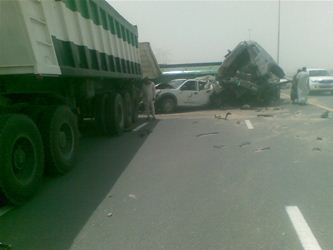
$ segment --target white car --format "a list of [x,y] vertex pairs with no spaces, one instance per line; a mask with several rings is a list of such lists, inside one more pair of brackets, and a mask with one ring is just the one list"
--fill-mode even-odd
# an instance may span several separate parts
[[176,79],[171,81],[167,84],[168,88],[157,89],[156,96],[156,107],[164,113],[170,113],[174,111],[176,107],[196,107],[208,105],[210,102],[210,97],[214,90],[214,82],[210,80],[192,79]]
[[330,73],[325,69],[309,69],[311,68],[307,69],[307,70],[309,74],[309,82],[310,92],[323,92],[330,91],[332,94],[333,92],[333,76],[330,76]]

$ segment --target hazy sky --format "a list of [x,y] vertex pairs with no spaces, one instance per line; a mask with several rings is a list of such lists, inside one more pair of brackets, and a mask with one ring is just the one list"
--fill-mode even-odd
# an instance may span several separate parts
[[[150,42],[159,63],[178,63],[199,62],[222,61],[227,49],[231,49],[236,46],[238,42],[250,39],[255,40],[260,44],[275,58],[277,54],[278,8],[278,0],[274,1],[109,1],[112,6],[129,21],[138,26],[139,34],[139,40]],[[281,1],[280,50],[280,64],[287,72],[294,71],[300,66],[333,68],[333,1]]]

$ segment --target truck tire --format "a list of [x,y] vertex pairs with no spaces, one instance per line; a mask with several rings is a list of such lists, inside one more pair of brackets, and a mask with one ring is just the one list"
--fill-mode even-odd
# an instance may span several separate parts
[[132,118],[132,122],[133,124],[137,122],[138,121],[139,109],[139,103],[138,92],[137,94],[138,90],[134,87],[132,89],[132,105],[133,109]]
[[40,123],[40,129],[41,131],[45,149],[46,161],[46,173],[54,175],[62,175],[71,170],[74,165],[75,157],[76,152],[79,141],[79,137],[76,117],[70,109],[66,106],[53,106],[49,107]]
[[98,131],[103,135],[107,135],[109,134],[108,117],[108,116],[112,115],[110,113],[111,111],[109,110],[108,109],[108,105],[110,105],[109,96],[108,94],[100,94],[95,97],[95,119],[97,131]]
[[110,102],[111,112],[110,111],[111,117],[111,133],[117,135],[121,134],[123,132],[125,125],[124,105],[123,99],[121,95],[118,93],[114,94],[109,96],[111,97],[109,98]]
[[130,128],[132,124],[133,112],[133,102],[131,96],[128,92],[125,92],[124,97],[124,103],[125,115],[124,124],[125,128]]
[[176,106],[176,103],[174,99],[170,97],[166,97],[162,99],[161,104],[161,108],[163,113],[171,113],[175,110]]
[[5,199],[11,203],[18,205],[22,204],[28,200],[36,191],[41,181],[44,168],[44,155],[42,139],[37,127],[31,119],[25,115],[18,114],[0,115],[0,157],[1,161],[0,172],[0,184],[1,192]]

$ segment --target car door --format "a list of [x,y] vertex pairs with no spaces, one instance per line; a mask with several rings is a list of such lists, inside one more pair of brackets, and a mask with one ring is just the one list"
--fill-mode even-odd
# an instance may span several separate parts
[[197,93],[193,93],[195,94],[191,97],[191,101],[193,106],[203,106],[208,104],[210,100],[210,95],[212,94],[213,88],[212,90],[212,85],[207,81],[200,80],[196,83],[198,84],[198,89]]
[[193,97],[198,94],[198,90],[197,81],[195,80],[189,80],[185,82],[180,88],[178,96],[178,105],[181,106],[192,106],[194,105],[193,101]]

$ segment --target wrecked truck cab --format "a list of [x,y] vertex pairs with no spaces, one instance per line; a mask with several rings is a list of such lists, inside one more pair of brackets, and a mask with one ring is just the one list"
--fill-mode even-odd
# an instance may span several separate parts
[[243,41],[237,45],[234,49],[227,54],[224,61],[218,70],[217,79],[220,83],[223,89],[222,94],[223,95],[222,100],[229,100],[243,104],[243,102],[267,103],[279,99],[280,93],[280,79],[284,77],[285,75],[283,70],[265,50],[255,41]]

